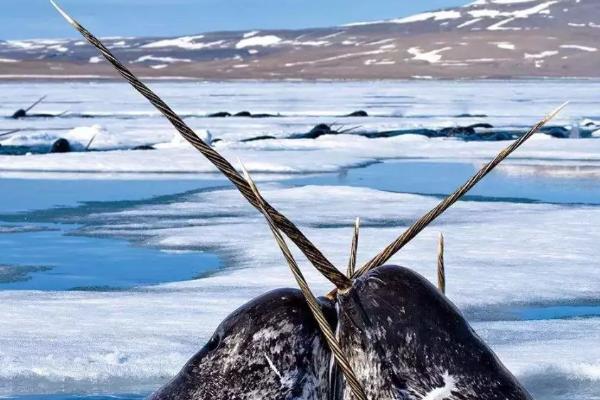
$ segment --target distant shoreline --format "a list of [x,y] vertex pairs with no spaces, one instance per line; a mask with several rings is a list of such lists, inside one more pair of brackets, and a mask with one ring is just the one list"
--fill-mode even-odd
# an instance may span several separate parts
[[[227,79],[219,78],[190,77],[186,76],[145,76],[141,75],[140,79],[147,81],[178,82],[270,82],[304,83],[325,82],[339,83],[348,82],[389,82],[412,81],[464,82],[475,81],[548,81],[556,80],[559,81],[591,81],[600,80],[600,76],[596,77],[592,76],[523,76],[501,77],[464,77],[458,78],[436,77],[368,78],[341,78],[337,79],[331,78],[270,78],[266,79],[254,78],[231,78]],[[4,83],[21,82],[79,82],[83,81],[96,82],[124,82],[120,76],[96,75],[49,75],[25,74],[21,75],[11,74],[4,75],[0,74],[0,84]]]

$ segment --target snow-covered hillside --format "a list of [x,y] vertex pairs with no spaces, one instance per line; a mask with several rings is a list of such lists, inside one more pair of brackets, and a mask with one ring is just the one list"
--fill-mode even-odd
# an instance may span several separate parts
[[[217,32],[170,38],[106,38],[107,46],[137,70],[148,76],[219,78],[335,78],[491,77],[557,76],[578,77],[599,76],[600,53],[597,38],[600,33],[600,3],[596,0],[478,0],[462,7],[428,12],[407,17],[381,21],[359,22],[339,27],[292,30],[272,30],[241,32]],[[14,40],[0,42],[0,77],[13,77],[19,75],[64,76],[112,76],[112,71],[95,50],[81,40]]]

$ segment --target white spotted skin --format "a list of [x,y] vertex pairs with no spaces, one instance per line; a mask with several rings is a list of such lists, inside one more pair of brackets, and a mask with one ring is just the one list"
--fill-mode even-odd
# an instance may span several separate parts
[[[219,327],[210,341],[199,353],[195,355],[175,378],[152,396],[152,400],[256,400],[260,399],[303,400],[318,400],[327,399],[329,350],[300,292],[292,289],[281,289],[259,297],[231,314]],[[326,304],[328,315],[335,320],[335,312],[332,305]]]
[[[390,266],[380,267],[357,279],[350,290],[338,296],[339,306],[338,320],[341,345],[370,400],[532,400],[527,392],[476,334],[451,302],[423,277],[405,268]],[[346,386],[343,395],[344,400],[356,399]]]

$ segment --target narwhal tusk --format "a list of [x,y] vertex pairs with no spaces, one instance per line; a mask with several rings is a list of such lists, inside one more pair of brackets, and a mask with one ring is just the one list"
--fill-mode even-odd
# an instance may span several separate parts
[[25,110],[26,113],[30,111],[36,106],[42,102],[47,96],[48,95],[44,95],[35,102],[30,106],[26,109]]
[[95,139],[96,139],[97,135],[98,134],[94,134],[90,139],[88,143],[85,148],[85,151],[89,151],[90,148]]
[[351,247],[350,255],[347,272],[347,277],[352,277],[354,274],[356,265],[356,261],[358,244],[359,234],[360,222],[360,218],[356,218],[355,223],[354,230]]
[[9,131],[1,133],[0,132],[0,137],[1,137],[9,136],[20,131],[20,129],[14,129]]
[[254,182],[247,171],[242,165],[244,176],[256,197],[262,212],[298,284],[331,350],[355,397],[360,400],[367,400],[364,390],[356,377],[333,332],[319,305],[318,301],[310,289],[285,240],[274,223],[274,222],[264,207],[264,200]]
[[[104,44],[58,6],[54,0],[49,0],[52,4],[65,19],[91,44],[96,47],[109,63],[113,65],[120,74],[141,94],[166,117],[182,136],[186,140],[199,151],[236,186],[241,193],[256,209],[260,207],[248,184],[233,166],[215,150],[200,139],[188,125],[157,95],[144,84],[130,71],[108,50]],[[336,268],[292,222],[276,210],[269,204],[265,202],[264,206],[278,228],[292,240],[318,270],[338,288],[343,289],[351,286],[351,280]]]
[[442,233],[440,233],[439,240],[438,250],[437,265],[437,271],[438,287],[441,292],[445,295],[446,287],[445,269],[444,260],[444,237]]
[[382,251],[357,271],[355,273],[353,277],[359,276],[370,270],[379,266],[386,262],[397,252],[409,242],[434,220],[464,195],[471,189],[483,178],[535,133],[560,112],[568,103],[568,101],[556,109],[546,116],[526,133],[498,154],[492,161],[487,164],[465,183],[453,193],[417,221],[395,240]]

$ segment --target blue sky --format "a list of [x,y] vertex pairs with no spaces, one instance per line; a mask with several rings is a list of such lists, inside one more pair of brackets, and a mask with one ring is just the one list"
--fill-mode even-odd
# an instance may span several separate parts
[[[162,36],[188,34],[216,30],[241,30],[257,28],[295,28],[338,25],[350,22],[400,17],[427,10],[466,4],[468,0],[373,0],[369,1],[359,0],[59,0],[60,4],[100,36],[130,36],[149,35]],[[75,33],[60,19],[47,0],[0,0],[0,39],[76,37]]]

